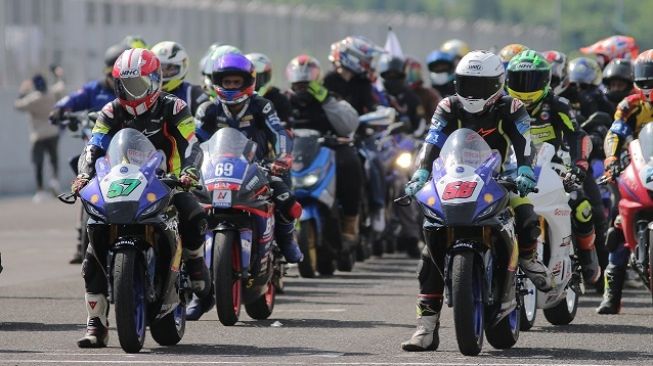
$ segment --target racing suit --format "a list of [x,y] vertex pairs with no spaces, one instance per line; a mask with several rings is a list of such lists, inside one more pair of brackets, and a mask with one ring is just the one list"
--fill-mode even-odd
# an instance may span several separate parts
[[203,103],[209,100],[209,96],[205,93],[203,88],[201,86],[195,85],[189,83],[184,81],[178,87],[168,93],[172,94],[186,102],[189,108],[191,115],[194,116],[199,106]]

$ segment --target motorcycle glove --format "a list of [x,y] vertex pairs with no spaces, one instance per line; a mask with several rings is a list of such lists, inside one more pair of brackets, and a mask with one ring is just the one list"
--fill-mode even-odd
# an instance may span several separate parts
[[328,90],[322,85],[318,82],[313,80],[309,82],[308,87],[308,91],[318,102],[322,103],[327,99],[328,95]]
[[414,196],[426,183],[430,174],[428,170],[421,168],[416,170],[411,179],[405,186],[405,194],[410,196]]
[[278,176],[282,176],[286,174],[290,170],[292,163],[292,157],[289,155],[285,155],[278,158],[272,163],[270,168],[272,175]]
[[609,180],[613,180],[617,178],[620,174],[621,170],[619,159],[615,156],[608,156],[604,161],[604,174]]
[[199,185],[199,181],[200,177],[199,171],[193,166],[189,166],[182,169],[179,180],[182,185],[184,189],[189,190],[189,189]]
[[88,174],[82,173],[75,178],[74,179],[71,185],[71,192],[76,193],[74,194],[79,194],[79,191],[85,187],[88,183],[90,181],[90,177]]
[[518,176],[515,181],[520,197],[524,197],[535,189],[537,183],[533,169],[529,166],[522,165],[518,169]]

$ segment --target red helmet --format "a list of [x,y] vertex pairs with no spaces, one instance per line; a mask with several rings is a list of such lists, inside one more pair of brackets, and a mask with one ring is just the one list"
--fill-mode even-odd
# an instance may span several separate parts
[[137,48],[133,48],[125,51],[119,56],[114,65],[112,75],[115,81],[115,93],[121,105],[131,114],[137,116],[146,112],[152,108],[156,102],[161,90],[161,69],[160,62],[156,55],[147,49]]

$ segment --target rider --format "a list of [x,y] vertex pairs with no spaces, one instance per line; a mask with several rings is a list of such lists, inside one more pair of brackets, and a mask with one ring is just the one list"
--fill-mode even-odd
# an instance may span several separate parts
[[[358,125],[358,115],[351,105],[344,100],[338,101],[319,81],[321,70],[319,62],[313,57],[306,55],[299,55],[291,60],[286,68],[286,77],[291,86],[289,94],[292,111],[293,120],[298,121],[302,128],[307,128],[319,131],[322,135],[331,134],[338,137],[351,138]],[[336,192],[338,200],[342,206],[345,218],[358,216],[360,207],[362,190],[352,187],[361,187],[363,183],[362,164],[355,147],[350,143],[333,146],[336,156],[336,175],[347,179],[336,179]],[[343,239],[351,241],[356,240],[352,228],[346,230],[343,226]]]
[[562,96],[568,99],[572,107],[577,111],[585,118],[598,111],[604,112],[613,115],[615,107],[607,98],[599,87],[602,80],[602,72],[598,64],[594,59],[587,57],[579,57],[569,62],[569,72],[570,86]]
[[552,91],[556,96],[560,96],[569,86],[570,82],[568,72],[568,60],[566,54],[556,50],[544,51],[543,55],[551,66],[551,74],[550,87]]
[[607,65],[603,71],[603,78],[602,82],[605,86],[607,98],[615,105],[622,101],[626,96],[638,93],[634,86],[633,66],[631,60],[623,59],[614,59]]
[[452,53],[439,50],[434,50],[426,57],[426,64],[429,71],[429,75],[432,87],[444,97],[455,94],[454,80],[455,76],[455,60],[456,56]]
[[282,93],[279,88],[271,85],[272,75],[272,65],[271,61],[267,55],[260,53],[251,53],[246,55],[246,56],[255,67],[256,77],[255,91],[259,95],[270,101],[273,105],[281,122],[284,127],[289,128],[288,123],[290,116],[290,103],[287,96]]
[[213,44],[202,59],[200,65],[201,74],[203,77],[203,82],[202,86],[204,90],[209,96],[211,100],[215,100],[217,96],[211,80],[212,67],[216,60],[224,55],[229,53],[242,54],[241,50],[234,46],[225,44],[223,45],[217,44]]
[[162,91],[175,95],[186,102],[192,115],[194,115],[199,105],[208,100],[208,96],[200,86],[190,84],[184,80],[189,69],[190,61],[187,53],[181,45],[175,42],[169,41],[164,41],[153,46],[151,50],[159,59],[161,63],[162,73]]
[[639,49],[634,38],[629,36],[615,35],[598,41],[590,46],[580,48],[581,53],[588,55],[594,55],[601,69],[607,66],[612,60],[620,58],[631,60],[635,59],[638,55]]
[[218,98],[213,102],[205,102],[198,110],[195,117],[198,124],[196,132],[200,141],[206,141],[221,127],[231,127],[239,130],[258,145],[257,160],[272,159],[270,183],[274,193],[276,215],[275,236],[282,252],[288,262],[293,263],[301,262],[303,257],[294,236],[294,222],[301,214],[301,207],[281,178],[289,171],[292,163],[291,148],[291,141],[281,123],[271,102],[254,93],[256,73],[251,62],[242,54],[228,53],[217,59],[212,66],[211,79]]
[[528,47],[522,44],[516,43],[512,43],[514,44],[509,44],[505,46],[500,50],[499,55],[500,58],[505,69],[507,69],[509,63],[512,58],[518,54],[524,51],[529,49]]
[[[633,63],[634,75],[634,83],[639,93],[628,96],[620,102],[614,115],[614,122],[605,139],[605,175],[614,180],[622,169],[620,158],[624,145],[636,137],[646,123],[653,121],[653,50],[647,50],[640,54]],[[608,233],[606,243],[607,248],[610,252],[608,265],[605,271],[605,287],[603,300],[596,310],[599,314],[615,314],[619,313],[627,263],[630,253],[628,249],[624,247],[624,235],[620,216],[618,215]]]
[[435,89],[424,86],[422,74],[422,66],[419,61],[411,57],[407,57],[405,61],[405,65],[406,81],[409,87],[420,99],[426,117],[430,118],[434,113],[438,103],[442,98],[437,90]]
[[[72,184],[71,190],[77,194],[90,180],[95,173],[95,161],[105,154],[112,136],[122,128],[134,128],[145,133],[156,148],[163,150],[167,158],[167,171],[177,176],[186,189],[198,184],[202,154],[194,134],[194,122],[184,101],[172,95],[161,92],[161,69],[159,60],[151,51],[144,49],[130,49],[123,52],[116,62],[112,71],[117,98],[103,107],[93,129],[93,135],[79,161],[79,173]],[[108,323],[107,280],[104,269],[108,250],[106,240],[109,234],[102,226],[88,225],[90,244],[82,268],[86,291],[85,299],[88,314],[86,335],[77,342],[80,348],[106,347],[108,339]],[[189,192],[181,192],[174,195],[173,202],[179,213],[179,229],[183,242],[185,264],[190,276],[193,291],[201,298],[210,294],[210,276],[203,257],[203,245],[207,222],[204,212],[194,195]]]
[[[431,126],[421,153],[420,167],[406,187],[406,195],[415,195],[427,182],[433,161],[437,158],[448,135],[458,128],[469,128],[479,132],[492,148],[497,149],[505,162],[510,146],[514,148],[518,165],[517,187],[521,197],[511,197],[511,205],[515,211],[517,235],[519,239],[519,262],[522,269],[540,290],[547,291],[552,288],[551,274],[544,264],[538,260],[536,250],[539,233],[538,222],[532,206],[524,196],[536,187],[535,175],[531,166],[530,118],[523,104],[509,96],[502,96],[505,77],[504,68],[499,57],[489,51],[473,51],[462,58],[456,69],[456,95],[445,98],[440,103],[431,121]],[[444,267],[445,249],[441,246],[447,240],[441,236],[447,231],[424,230],[427,246],[422,253],[418,276],[420,287],[417,303],[417,329],[409,341],[402,343],[402,348],[406,351],[436,350],[439,344],[439,318],[443,301],[444,282],[441,271]]]
[[424,123],[423,121],[425,112],[420,99],[408,86],[406,80],[405,65],[405,61],[402,57],[394,56],[389,54],[385,54],[381,56],[379,63],[379,74],[382,80],[384,88],[391,100],[390,105],[396,109],[400,118],[406,125],[406,131],[411,133],[419,128]]
[[[112,74],[113,65],[122,52],[129,48],[121,44],[117,44],[108,48],[105,53],[104,64],[105,62],[104,77],[102,80],[93,80],[83,85],[82,88],[59,100],[55,105],[49,116],[51,123],[57,124],[63,119],[65,112],[76,112],[86,110],[90,112],[97,112],[106,104],[115,99],[114,86],[114,80]],[[82,243],[82,230],[85,230],[85,223],[80,223],[77,228],[78,234],[78,241],[76,251],[73,257],[69,262],[71,264],[77,264],[82,263],[84,256],[84,249]],[[76,173],[77,169],[78,155],[71,159],[71,165]]]
[[[509,95],[523,102],[528,112],[531,116],[531,137],[534,144],[539,147],[544,142],[551,143],[558,152],[564,142],[568,145],[573,165],[566,179],[566,186],[574,186],[576,181],[583,182],[588,170],[588,158],[591,148],[591,142],[588,135],[579,127],[571,111],[566,99],[556,96],[550,92],[549,84],[551,67],[543,56],[537,52],[529,50],[515,55],[508,64],[506,82]],[[597,281],[600,275],[600,271],[595,244],[595,231],[592,218],[592,207],[585,195],[582,188],[573,188],[570,194],[569,204],[572,210],[572,227],[579,250],[578,257],[583,270],[583,276],[586,283],[591,284]],[[555,155],[554,162],[562,163],[561,159]]]

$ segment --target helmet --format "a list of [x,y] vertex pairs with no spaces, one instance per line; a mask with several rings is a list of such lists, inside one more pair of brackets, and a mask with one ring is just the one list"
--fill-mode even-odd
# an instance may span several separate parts
[[404,58],[392,55],[385,53],[380,57],[378,69],[379,75],[383,78],[390,74],[393,74],[401,78],[405,78],[405,62]]
[[[214,61],[211,74],[211,80],[218,98],[222,103],[231,105],[241,103],[245,101],[253,95],[256,78],[256,72],[251,62],[243,54],[227,53]],[[223,79],[227,76],[231,76],[236,75],[242,76],[244,80],[243,84],[240,88],[232,89],[227,89],[222,86]]]
[[551,66],[551,77],[550,86],[553,90],[554,94],[559,95],[567,89],[570,83],[568,73],[568,60],[566,55],[558,51],[553,50],[542,53]]
[[493,104],[501,96],[505,79],[505,72],[500,58],[496,55],[488,51],[477,50],[469,53],[462,58],[456,67],[455,76],[455,83],[456,93],[465,110],[470,113],[479,113],[484,111]]
[[454,79],[455,58],[456,56],[452,53],[439,50],[434,50],[426,58],[427,67],[431,73],[429,74],[432,85],[444,85],[450,82]]
[[468,44],[461,40],[456,39],[452,39],[447,41],[441,45],[440,50],[441,51],[452,54],[454,58],[458,58],[459,59],[466,55],[466,54],[470,52],[470,48]]
[[321,72],[321,67],[317,59],[306,54],[302,54],[292,59],[288,64],[286,68],[286,77],[289,83],[307,82],[319,80]]
[[542,54],[532,50],[526,50],[514,56],[509,63],[507,69],[506,81],[508,93],[513,97],[520,100],[527,106],[533,105],[541,100],[547,93],[551,75],[551,67]]
[[160,62],[156,55],[147,49],[137,48],[124,51],[115,62],[112,74],[115,81],[114,84],[115,93],[121,105],[131,114],[137,116],[149,111],[155,104],[160,93],[161,89],[161,69]]
[[499,55],[504,66],[507,67],[509,62],[513,57],[521,52],[530,49],[522,44],[515,43],[513,44],[509,44],[505,46],[500,50]]
[[597,61],[588,57],[579,57],[570,61],[568,68],[570,83],[573,83],[581,85],[593,85],[597,86],[601,83],[602,73]]
[[234,46],[228,45],[220,45],[213,50],[208,57],[204,65],[202,73],[205,75],[211,75],[213,69],[213,65],[217,59],[221,57],[226,54],[242,54],[241,50]]
[[122,44],[116,44],[109,47],[105,52],[104,61],[105,65],[104,74],[111,74],[114,66],[115,62],[122,53],[126,50],[130,48],[121,43]]
[[638,56],[633,64],[634,76],[634,81],[635,87],[640,90],[647,101],[653,103],[653,50],[646,50]]
[[148,48],[147,44],[143,38],[141,36],[137,35],[128,35],[120,42],[124,45],[127,46],[128,50],[130,48],[142,48],[146,49]]
[[607,85],[611,79],[620,79],[630,84],[634,83],[633,66],[631,60],[623,59],[614,59],[607,65],[603,71],[603,83]]
[[188,55],[182,46],[176,42],[164,41],[153,46],[151,50],[159,59],[161,63],[163,84],[162,89],[167,92],[171,92],[181,85],[188,71],[189,65],[189,59]]
[[580,48],[581,52],[588,55],[594,55],[598,56],[598,61],[601,67],[606,66],[611,61],[617,58],[634,59],[638,56],[639,49],[634,38],[620,35],[615,35],[599,41],[589,46]]
[[360,36],[349,36],[342,40],[332,44],[330,54],[328,58],[335,66],[344,68],[356,74],[368,76],[368,74],[373,67],[375,60],[384,52],[381,48],[367,38]]
[[256,73],[256,80],[255,87],[256,91],[264,90],[270,82],[272,77],[272,65],[271,61],[267,55],[260,53],[251,53],[246,55],[246,56],[254,66]]
[[422,66],[420,62],[416,59],[411,57],[407,57],[405,61],[405,66],[404,71],[406,75],[406,80],[407,84],[411,87],[415,87],[420,85],[423,83],[422,70]]

